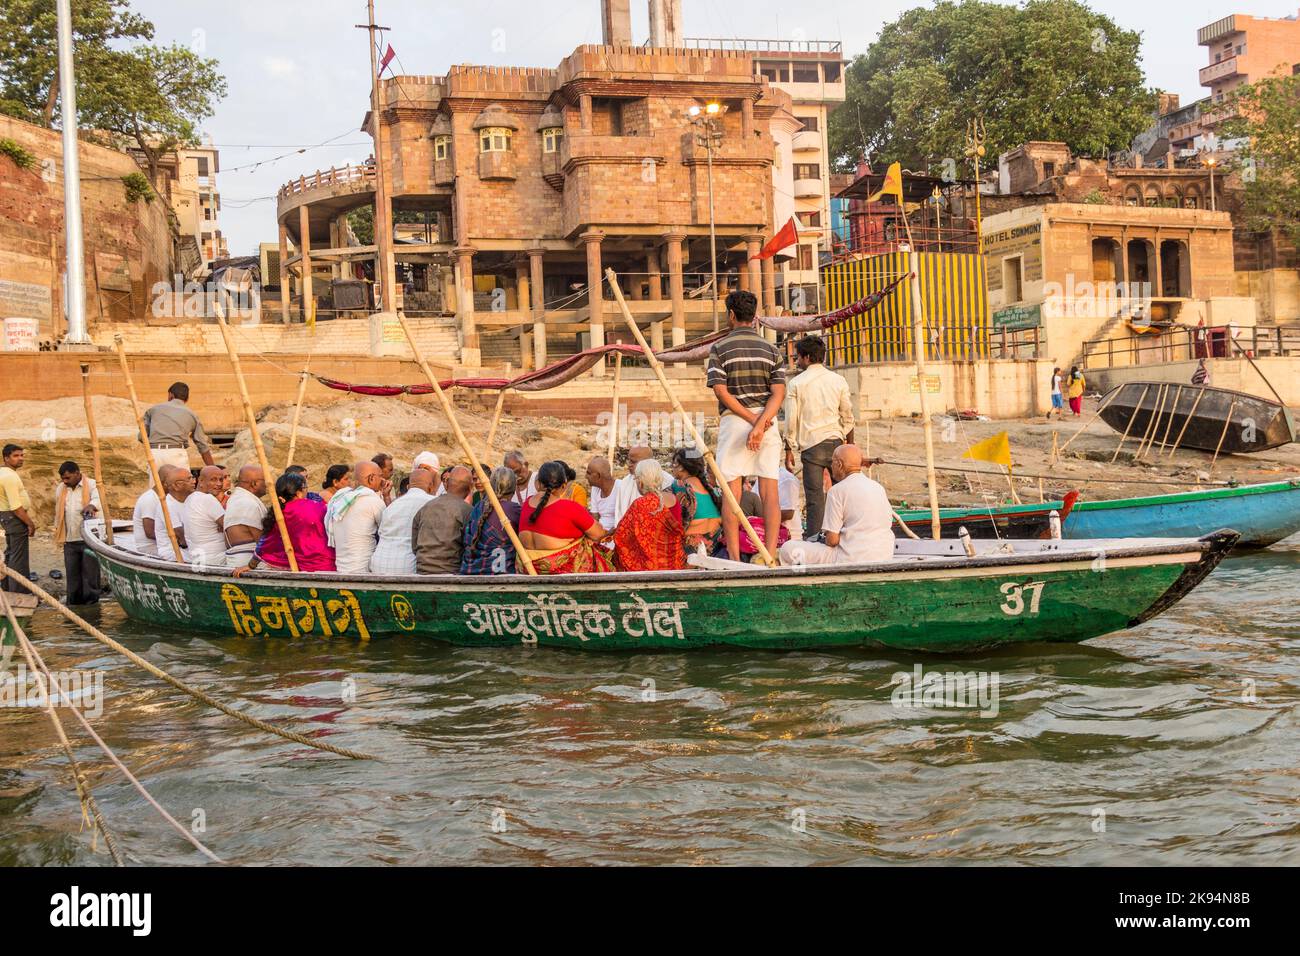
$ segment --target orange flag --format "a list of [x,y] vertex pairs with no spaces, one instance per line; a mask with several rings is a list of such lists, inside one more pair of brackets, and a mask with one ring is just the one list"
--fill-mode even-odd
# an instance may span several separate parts
[[752,258],[760,260],[770,258],[780,251],[797,242],[798,237],[796,224],[793,216],[763,247],[759,253]]

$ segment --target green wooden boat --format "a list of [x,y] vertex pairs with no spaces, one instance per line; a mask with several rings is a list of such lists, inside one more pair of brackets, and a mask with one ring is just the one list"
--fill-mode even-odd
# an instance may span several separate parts
[[225,570],[176,565],[129,551],[129,534],[107,546],[89,521],[86,536],[119,603],[131,618],[176,631],[258,638],[431,638],[465,646],[538,645],[590,650],[692,649],[722,646],[776,649],[821,649],[869,646],[933,652],[966,651],[1000,645],[1082,641],[1132,626],[1163,612],[1203,580],[1238,538],[1226,530],[1200,539],[1076,541],[978,541],[972,558],[958,541],[899,541],[894,561],[875,564],[770,568],[692,557],[701,567],[683,571],[530,578],[524,575],[481,577],[451,575],[348,578],[324,573],[257,572],[236,579]]

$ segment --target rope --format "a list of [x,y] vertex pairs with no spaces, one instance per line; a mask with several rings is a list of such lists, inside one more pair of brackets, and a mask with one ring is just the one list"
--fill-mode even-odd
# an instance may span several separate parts
[[[1016,476],[1030,478],[1041,478],[1046,480],[1063,481],[1073,484],[1136,484],[1149,485],[1153,483],[1194,487],[1220,486],[1229,487],[1236,483],[1229,481],[1207,481],[1195,482],[1161,478],[1133,479],[1109,478],[1064,478],[1060,476],[1025,472],[1017,472]],[[882,458],[873,459],[869,464],[919,468],[926,467],[924,463],[886,460]],[[998,473],[975,469],[936,465],[935,470],[992,476]]]
[[107,827],[98,804],[72,751],[71,745],[43,680],[48,676],[51,685],[57,687],[35,648],[28,640],[19,623],[6,593],[0,590],[0,601],[27,663],[40,682],[47,713],[53,724],[62,749],[69,763],[82,812],[83,827],[87,822],[87,809],[93,818],[92,829],[92,851],[95,844],[94,836],[96,832],[103,834],[107,847],[116,867],[125,865],[117,846],[116,841]]
[[204,691],[190,686],[159,668],[108,636],[73,612],[46,591],[6,565],[0,565],[0,569],[13,580],[29,589],[65,618],[77,625],[102,644],[124,656],[133,663],[179,690],[217,710],[255,728],[305,746],[354,759],[375,759],[370,755],[313,740],[301,734],[279,728],[259,719],[240,712],[217,700]]

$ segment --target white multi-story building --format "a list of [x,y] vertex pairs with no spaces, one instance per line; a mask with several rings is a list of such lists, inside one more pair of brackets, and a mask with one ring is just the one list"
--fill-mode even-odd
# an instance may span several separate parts
[[772,126],[777,152],[773,174],[774,228],[779,228],[792,217],[796,219],[799,235],[799,245],[778,256],[777,303],[794,311],[814,311],[818,304],[818,267],[820,255],[831,252],[832,226],[828,128],[830,114],[845,100],[845,62],[839,41],[753,39],[689,38],[683,41],[688,48],[742,50],[754,54],[755,71],[791,98],[787,116],[774,118]]

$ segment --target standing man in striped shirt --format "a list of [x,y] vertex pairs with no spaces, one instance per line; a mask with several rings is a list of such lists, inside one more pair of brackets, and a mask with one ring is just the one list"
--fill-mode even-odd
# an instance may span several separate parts
[[[746,476],[757,476],[763,509],[763,534],[768,551],[775,555],[781,522],[778,482],[782,443],[775,420],[786,393],[786,374],[781,353],[754,328],[758,300],[752,292],[733,291],[725,298],[731,332],[711,347],[707,365],[707,383],[718,398],[720,418],[716,456],[721,473],[738,501]],[[731,560],[740,560],[739,517],[729,507],[723,511],[723,535]]]

